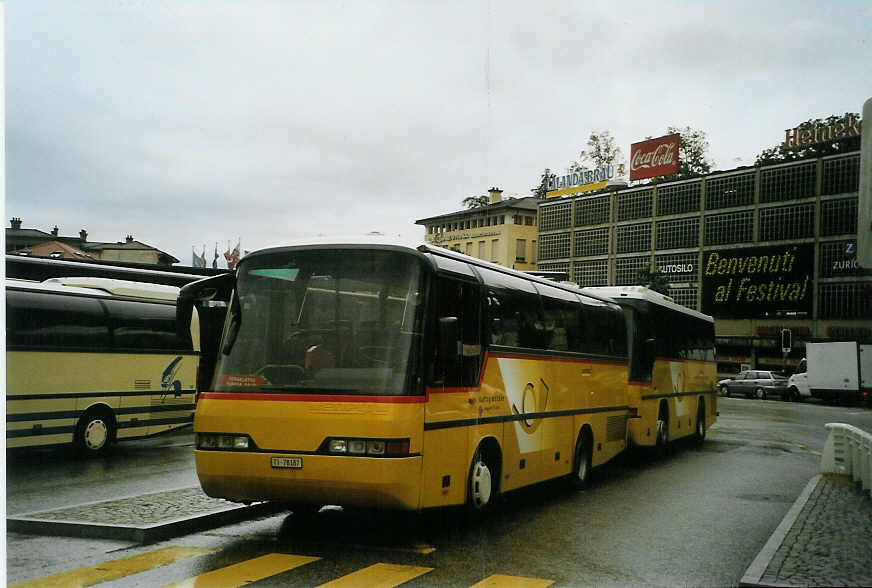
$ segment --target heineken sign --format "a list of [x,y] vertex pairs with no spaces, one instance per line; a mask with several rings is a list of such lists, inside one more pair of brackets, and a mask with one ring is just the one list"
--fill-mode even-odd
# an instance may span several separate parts
[[733,249],[708,250],[703,252],[702,275],[702,312],[715,316],[725,316],[739,318],[761,318],[781,316],[811,316],[813,299],[813,276],[814,252],[812,244],[804,244]]
[[788,149],[800,148],[819,143],[833,142],[852,137],[859,137],[861,133],[861,119],[852,113],[845,113],[845,115],[832,124],[816,124],[812,126],[799,126],[792,129],[786,129],[783,147]]

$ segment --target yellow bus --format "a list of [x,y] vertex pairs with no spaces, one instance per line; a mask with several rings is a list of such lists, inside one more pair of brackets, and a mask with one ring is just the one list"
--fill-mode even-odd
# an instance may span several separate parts
[[630,344],[630,389],[628,401],[636,416],[629,424],[630,446],[654,448],[660,455],[667,452],[670,441],[693,435],[699,443],[704,440],[707,431],[715,422],[718,415],[716,385],[715,335],[713,318],[675,303],[672,298],[640,286],[587,287],[582,292],[610,299],[623,307],[627,316]]
[[148,436],[192,424],[199,330],[195,314],[186,337],[178,337],[175,322],[178,287],[94,277],[66,277],[35,281],[6,279],[6,448],[73,444],[86,454],[102,454],[114,440]]
[[549,479],[568,476],[579,488],[586,484],[592,470],[627,448],[628,390],[627,331],[620,306],[569,287],[430,245],[411,247],[391,243],[334,242],[271,248],[246,255],[234,275],[217,276],[183,287],[179,298],[180,325],[191,307],[232,290],[211,387],[200,392],[194,420],[196,469],[205,493],[234,501],[281,501],[303,512],[326,504],[406,510],[465,505],[474,511],[487,510],[501,493]]

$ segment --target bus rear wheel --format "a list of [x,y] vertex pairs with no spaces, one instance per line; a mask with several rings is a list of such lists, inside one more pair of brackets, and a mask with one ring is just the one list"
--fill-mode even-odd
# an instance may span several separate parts
[[77,424],[74,444],[81,453],[88,455],[99,455],[105,453],[115,436],[115,424],[110,411],[103,409],[89,409],[79,420]]
[[697,418],[696,429],[694,437],[697,444],[702,445],[706,437],[705,407],[704,403],[700,401]]
[[588,437],[587,431],[582,431],[579,435],[575,449],[573,473],[571,480],[573,488],[577,490],[584,490],[589,486],[592,467],[592,442]]
[[657,457],[662,458],[668,454],[669,438],[668,408],[662,405],[658,416],[656,433],[655,450]]

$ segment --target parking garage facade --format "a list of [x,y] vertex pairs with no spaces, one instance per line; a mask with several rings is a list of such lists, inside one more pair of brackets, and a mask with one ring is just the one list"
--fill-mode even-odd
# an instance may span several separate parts
[[[628,285],[639,283],[641,270],[655,271],[668,281],[668,293],[681,305],[715,316],[719,374],[734,374],[743,366],[791,373],[803,355],[806,341],[872,340],[872,273],[857,266],[856,253],[860,151],[849,152],[768,166],[740,168],[689,179],[546,200],[539,205],[539,271],[565,271],[579,286]],[[791,329],[791,351],[784,355],[780,330]]]

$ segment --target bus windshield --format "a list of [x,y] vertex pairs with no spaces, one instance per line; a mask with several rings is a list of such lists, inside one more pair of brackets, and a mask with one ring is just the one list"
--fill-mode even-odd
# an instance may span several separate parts
[[282,392],[328,394],[398,395],[421,393],[420,384],[412,378],[410,369],[421,348],[422,314],[421,263],[411,255],[387,250],[331,250],[288,251],[255,256],[243,261],[238,270],[236,288],[225,325],[214,389],[220,391]]

